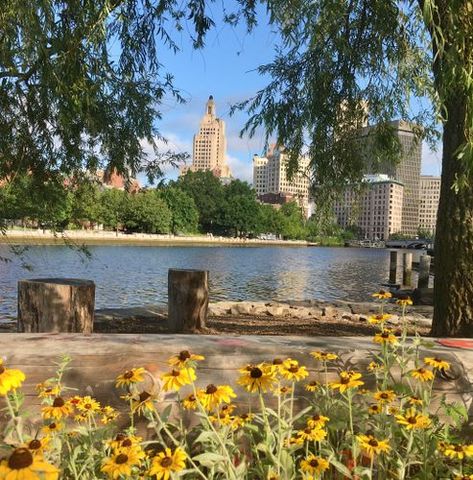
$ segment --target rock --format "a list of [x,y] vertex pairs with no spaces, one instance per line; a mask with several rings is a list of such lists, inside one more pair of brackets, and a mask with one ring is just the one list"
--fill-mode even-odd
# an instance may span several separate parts
[[349,321],[352,321],[353,320],[352,316],[347,314],[343,314],[342,317],[342,319]]
[[331,317],[335,316],[337,312],[336,311],[334,307],[328,306],[323,306],[322,309],[322,316],[331,316]]
[[361,315],[358,316],[358,321],[363,322],[367,322],[368,320],[365,316]]
[[283,314],[283,308],[279,306],[268,306],[266,310],[267,315],[275,317],[278,316],[282,316]]

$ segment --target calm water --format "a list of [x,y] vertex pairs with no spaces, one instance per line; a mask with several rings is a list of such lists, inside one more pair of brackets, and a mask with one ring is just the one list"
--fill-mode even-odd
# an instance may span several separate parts
[[211,300],[239,299],[262,300],[342,299],[356,301],[366,300],[388,278],[389,252],[383,249],[279,247],[190,247],[91,246],[92,260],[85,260],[77,253],[64,246],[31,246],[25,255],[25,262],[33,267],[32,272],[22,268],[20,260],[11,254],[6,245],[0,245],[0,257],[9,256],[13,261],[7,263],[0,261],[0,320],[16,316],[17,280],[27,278],[50,277],[71,277],[91,279],[96,283],[96,308],[134,306],[167,302],[167,272],[169,268],[209,269],[210,275]]

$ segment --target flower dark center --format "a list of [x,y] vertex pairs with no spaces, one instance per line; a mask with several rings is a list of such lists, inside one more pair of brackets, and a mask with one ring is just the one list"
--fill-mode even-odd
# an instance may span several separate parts
[[463,450],[463,446],[461,445],[456,445],[454,450],[457,452],[462,452]]
[[189,351],[185,350],[179,353],[178,357],[180,361],[184,361],[192,357]]
[[385,339],[388,338],[389,338],[390,333],[388,332],[382,332],[381,335],[381,337]]
[[161,461],[161,466],[167,468],[171,466],[173,462],[172,458],[165,456]]
[[263,373],[261,369],[257,367],[253,367],[250,371],[250,377],[255,379],[260,378],[263,376]]
[[384,290],[380,290],[379,293],[380,295],[384,295],[386,292]]
[[60,397],[54,398],[53,405],[51,406],[59,408],[64,406],[65,404],[65,400]]
[[28,448],[31,450],[36,450],[41,448],[41,441],[40,441],[36,439],[30,441],[28,445]]
[[425,369],[423,368],[419,368],[418,371],[419,374],[425,374]]
[[178,370],[173,369],[171,373],[171,375],[175,377],[179,377],[180,375],[180,371]]
[[84,408],[87,409],[91,409],[92,407],[93,406],[89,403],[88,403],[84,405]]
[[319,465],[319,463],[317,459],[312,459],[310,462],[310,466],[314,468],[318,467]]
[[150,398],[151,396],[148,392],[144,391],[139,394],[139,400],[140,402],[144,402]]
[[241,417],[243,420],[249,419],[248,418],[248,414],[244,413],[246,414],[242,414]]
[[409,424],[416,424],[417,422],[417,421],[416,417],[408,417],[407,420]]
[[287,370],[292,373],[297,373],[299,371],[299,367],[296,365],[291,365],[291,367]]
[[306,428],[304,431],[305,433],[309,435],[310,434],[312,433],[312,429],[310,428]]
[[52,423],[50,424],[49,425],[49,429],[51,430],[55,430],[57,427],[56,423]]
[[129,379],[133,378],[134,374],[134,372],[132,371],[126,371],[124,375],[123,374],[124,379]]
[[377,447],[379,445],[377,441],[378,440],[372,439],[370,439],[368,443],[369,445],[373,447]]
[[128,447],[132,446],[132,441],[128,438],[127,438],[121,443],[122,447]]
[[343,385],[345,385],[349,383],[350,382],[350,378],[348,376],[344,376],[340,378],[340,383]]
[[126,454],[122,453],[121,453],[116,457],[115,462],[117,464],[124,464],[128,461],[128,457]]
[[0,365],[0,375],[4,373],[6,369],[4,369],[6,368],[2,366],[4,365]]
[[26,468],[33,464],[33,457],[29,450],[25,448],[18,448],[13,452],[8,461],[8,466],[10,469],[17,470],[25,469]]
[[126,436],[124,434],[120,433],[116,435],[115,440],[118,441],[122,441],[126,439]]
[[282,359],[277,358],[273,360],[273,365],[281,365],[283,363]]
[[196,397],[192,394],[188,397],[188,399],[190,402],[194,402],[196,401]]
[[389,398],[389,395],[386,393],[381,393],[380,398],[385,399]]
[[216,386],[212,384],[209,384],[206,389],[206,393],[209,394],[214,394],[218,390]]
[[312,415],[312,420],[317,421],[321,420],[320,419],[320,415],[314,415],[313,417]]

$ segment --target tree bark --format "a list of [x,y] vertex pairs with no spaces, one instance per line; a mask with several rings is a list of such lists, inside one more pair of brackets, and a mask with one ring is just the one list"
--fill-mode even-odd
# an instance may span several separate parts
[[18,281],[18,332],[59,332],[92,333],[93,329],[95,298],[95,285],[93,281],[76,279],[32,279]]
[[465,109],[468,99],[459,95],[449,100],[446,105],[448,118],[444,125],[441,191],[437,221],[435,243],[434,317],[432,327],[432,336],[452,336],[469,337],[473,336],[473,178],[469,176],[467,184],[462,186],[457,192],[453,188],[456,178],[467,173],[463,161],[456,157],[456,149],[466,142],[465,131]]
[[170,269],[168,273],[168,327],[170,332],[177,333],[201,333],[206,331],[206,324],[209,298],[208,279],[208,271]]

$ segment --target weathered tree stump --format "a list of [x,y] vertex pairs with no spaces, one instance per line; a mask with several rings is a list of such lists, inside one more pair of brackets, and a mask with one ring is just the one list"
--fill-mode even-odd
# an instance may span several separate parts
[[18,282],[18,332],[67,332],[92,333],[93,329],[95,298],[95,285],[93,281],[76,279],[49,278],[51,279],[36,279],[22,280]]
[[421,289],[426,289],[429,287],[430,271],[431,257],[428,255],[421,255],[419,265],[418,288]]
[[411,287],[412,285],[412,253],[404,253],[403,256],[403,285],[406,286]]
[[206,324],[209,298],[208,279],[208,271],[170,269],[168,273],[168,327],[170,332],[175,333],[201,333],[206,330]]
[[394,250],[393,250],[391,251],[390,252],[390,258],[389,279],[389,283],[392,284],[396,284],[397,280],[397,266],[398,252]]

